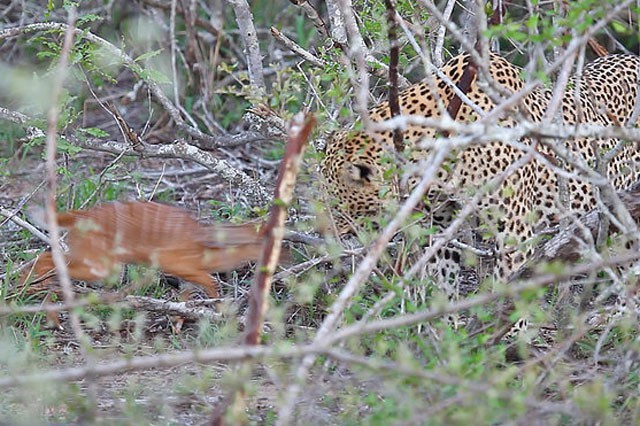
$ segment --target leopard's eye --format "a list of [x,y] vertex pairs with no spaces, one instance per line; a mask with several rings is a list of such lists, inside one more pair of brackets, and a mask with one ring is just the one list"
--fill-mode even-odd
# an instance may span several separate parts
[[346,173],[349,179],[355,181],[353,182],[368,183],[372,181],[373,171],[370,166],[362,164],[348,164]]

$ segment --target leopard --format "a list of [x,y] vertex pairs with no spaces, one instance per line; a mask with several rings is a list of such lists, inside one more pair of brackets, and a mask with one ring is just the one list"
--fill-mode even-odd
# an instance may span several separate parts
[[[486,140],[456,148],[439,170],[437,178],[424,197],[424,212],[431,227],[440,233],[450,225],[460,210],[479,191],[485,191],[477,205],[476,216],[469,221],[472,232],[462,231],[471,247],[491,247],[495,264],[479,280],[488,276],[504,282],[525,260],[536,245],[531,243],[540,232],[559,223],[570,214],[583,214],[596,206],[601,188],[584,169],[598,169],[616,191],[626,188],[640,177],[640,152],[634,144],[626,144],[615,138],[526,136],[517,140]],[[421,170],[420,164],[434,149],[457,135],[421,124],[408,124],[402,130],[404,164],[394,146],[392,130],[338,130],[329,135],[320,168],[330,197],[336,200],[335,223],[339,234],[349,233],[360,219],[378,217],[393,200],[397,201],[401,191],[387,178],[391,164],[403,163],[406,169]],[[518,104],[496,115],[498,125],[508,129],[525,120],[535,125],[550,123],[567,125],[586,123],[602,126],[636,126],[638,121],[634,114],[638,93],[640,57],[627,54],[611,54],[594,60],[583,67],[580,74],[570,77],[556,113],[547,117],[547,110],[555,94],[553,85],[540,85],[526,93]],[[455,119],[459,123],[478,124],[507,98],[525,89],[524,71],[499,54],[490,53],[487,67],[473,75]],[[452,58],[437,72],[401,91],[398,96],[401,115],[437,119],[447,114],[447,107],[460,92],[461,80],[471,61],[471,55],[463,53]],[[463,270],[472,255],[451,243],[440,250],[428,267],[428,274],[450,298],[457,297]],[[392,118],[389,101],[383,101],[369,110],[369,120],[376,125]],[[416,182],[415,176],[408,179],[410,186]],[[608,154],[613,158],[606,162],[602,159]],[[497,185],[491,184],[502,176]],[[504,177],[510,166],[513,170]]]

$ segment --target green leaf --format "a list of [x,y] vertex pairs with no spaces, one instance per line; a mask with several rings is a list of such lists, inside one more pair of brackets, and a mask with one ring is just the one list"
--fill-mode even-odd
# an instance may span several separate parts
[[141,62],[159,55],[165,49],[159,49],[157,50],[156,50],[144,53],[133,60],[137,62]]
[[82,151],[82,148],[76,146],[70,143],[69,142],[68,140],[60,138],[57,145],[59,151],[62,152],[66,153],[70,155],[74,155]]
[[159,71],[151,69],[146,69],[140,74],[143,78],[152,80],[160,84],[167,84],[171,83],[171,80],[164,74]]
[[101,21],[103,18],[97,15],[93,14],[88,14],[84,16],[83,16],[78,19],[78,26],[81,26],[87,23],[98,21]]
[[93,127],[89,128],[82,128],[78,130],[81,132],[87,134],[94,137],[101,138],[107,137],[110,135],[109,134],[101,129]]
[[625,34],[628,32],[628,28],[623,24],[620,22],[616,21],[612,21],[611,24],[611,26],[615,32],[623,34]]

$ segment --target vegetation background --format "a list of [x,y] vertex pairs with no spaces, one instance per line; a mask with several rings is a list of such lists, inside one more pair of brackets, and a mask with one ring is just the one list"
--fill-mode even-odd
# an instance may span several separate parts
[[[56,1],[0,0],[0,289],[0,424],[202,424],[214,420],[216,409],[224,406],[228,424],[640,424],[638,317],[623,318],[604,328],[585,324],[578,307],[561,312],[566,328],[559,337],[543,342],[536,327],[515,344],[492,341],[501,324],[495,301],[515,299],[511,321],[526,312],[539,324],[557,324],[560,286],[522,285],[515,290],[480,288],[471,298],[453,305],[439,297],[420,299],[425,284],[404,274],[410,267],[411,252],[396,240],[382,258],[365,257],[379,233],[373,226],[357,243],[331,238],[328,200],[317,171],[326,134],[352,125],[363,108],[386,98],[390,51],[386,1],[182,0],[118,0]],[[45,202],[48,193],[46,177],[47,117],[54,107],[58,109],[55,201],[59,211],[85,207],[112,200],[143,199],[181,205],[205,222],[239,221],[266,216],[286,138],[285,124],[298,111],[313,111],[319,122],[299,177],[288,227],[314,236],[289,245],[294,261],[275,276],[262,347],[239,346],[253,271],[251,267],[220,276],[225,301],[215,313],[210,304],[180,305],[189,322],[179,334],[173,328],[173,311],[157,300],[179,300],[182,283],[142,267],[128,267],[125,279],[112,283],[74,283],[82,303],[60,312],[62,329],[49,327],[40,306],[42,293],[17,286],[20,268],[46,246],[26,211]],[[456,1],[398,0],[392,4],[398,24],[400,87],[420,80],[429,70],[424,51],[436,66],[479,38],[525,70],[522,77],[551,83],[553,76],[544,73],[546,64],[578,39],[593,39],[610,52],[638,53],[638,3],[630,1]],[[479,319],[484,327],[453,329],[443,318],[445,312],[465,311]],[[55,93],[64,38],[75,27],[62,91]],[[503,5],[507,12],[499,23],[483,29],[486,16]],[[361,77],[364,69],[370,77],[363,99]],[[71,325],[73,314],[80,318],[80,331]]]

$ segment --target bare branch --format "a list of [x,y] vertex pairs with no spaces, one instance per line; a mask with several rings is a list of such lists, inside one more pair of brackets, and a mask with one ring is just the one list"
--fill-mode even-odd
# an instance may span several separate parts
[[[441,67],[443,63],[443,52],[445,37],[447,29],[443,23],[440,23],[437,33],[437,37],[433,51],[433,62],[436,67]],[[449,21],[454,7],[456,3],[456,0],[447,0],[447,3],[443,12],[442,17],[446,20],[444,21]]]
[[301,8],[312,22],[321,35],[325,36],[329,36],[329,32],[326,25],[324,21],[313,5],[306,0],[290,0],[291,3]]
[[[389,71],[389,78],[388,101],[390,112],[392,118],[401,115],[400,106],[398,96],[398,74],[399,52],[399,45],[397,32],[396,13],[392,0],[385,0],[385,5],[387,12],[388,37],[390,48]],[[402,153],[405,149],[402,130],[398,128],[393,130],[393,143],[397,153]]]
[[210,152],[204,151],[195,146],[190,144],[183,140],[179,140],[167,145],[156,145],[144,144],[139,152],[135,151],[129,144],[112,141],[104,141],[96,139],[89,139],[85,141],[79,141],[69,137],[76,145],[92,149],[119,154],[123,152],[136,156],[142,156],[166,158],[179,158],[188,159],[206,167],[237,187],[242,189],[252,204],[262,206],[270,201],[271,197],[264,187],[257,181],[231,166],[227,161],[218,158]]
[[[75,6],[70,6],[68,10],[68,22],[65,29],[65,36],[55,73],[52,91],[51,104],[47,116],[46,157],[46,166],[48,189],[45,205],[47,222],[50,233],[51,251],[54,264],[58,272],[58,276],[65,302],[73,303],[75,297],[65,259],[60,243],[60,232],[57,219],[56,210],[57,180],[57,165],[56,161],[57,147],[57,129],[60,111],[59,103],[64,83],[68,72],[69,58],[74,41],[75,24],[77,16]],[[85,363],[89,366],[95,363],[89,349],[90,341],[83,331],[78,312],[70,311],[70,317],[72,329],[76,339],[80,342],[80,350],[83,356]],[[97,407],[97,390],[95,381],[90,380],[87,391],[90,402],[86,416],[90,419],[94,418]]]
[[317,67],[322,67],[326,65],[326,62],[307,51],[290,39],[276,28],[275,27],[271,27],[270,31],[273,37],[277,39],[280,42],[287,48],[299,56],[306,61],[313,65]]
[[[206,305],[204,306],[196,301],[175,302],[148,297],[128,295],[125,300],[130,307],[140,310],[144,310],[179,316],[184,319],[188,319],[194,321],[199,321],[204,319],[219,322],[223,320],[223,315],[215,311],[215,308],[209,307],[212,303],[211,299],[205,300]],[[218,300],[214,300],[214,303]]]
[[229,3],[232,5],[247,58],[250,85],[261,94],[265,93],[265,86],[262,62],[262,57],[260,52],[256,29],[253,23],[253,16],[251,12],[250,7],[246,0],[229,0]]
[[17,215],[20,211],[10,211],[0,206],[0,215],[4,217],[25,229],[42,241],[50,245],[51,243],[49,237],[43,233],[38,229],[30,223],[22,219]]
[[[91,138],[84,140],[80,140],[74,136],[65,137],[77,146],[100,151],[108,152],[120,155],[125,154],[142,157],[181,158],[193,161],[206,167],[216,173],[222,178],[245,191],[251,204],[257,206],[263,206],[271,200],[270,194],[259,182],[233,167],[226,161],[183,140],[178,140],[170,144],[158,145],[145,144],[141,140],[139,144],[124,143],[116,141],[104,141],[99,139]],[[18,112],[14,112],[4,108],[0,108],[0,119],[6,119],[23,125],[30,121],[29,117]],[[251,137],[262,140],[263,136],[255,133],[250,133]],[[32,130],[35,136],[39,135]]]
[[[246,330],[243,342],[247,345],[258,345],[264,324],[264,320],[268,307],[268,296],[273,275],[277,266],[280,255],[282,241],[284,236],[284,223],[287,213],[287,209],[292,200],[297,175],[302,156],[312,130],[315,125],[315,117],[298,113],[291,121],[288,131],[288,142],[284,157],[281,163],[269,220],[265,227],[266,238],[262,255],[249,299],[249,307]],[[238,400],[243,392],[239,389],[235,396],[229,393],[214,411],[211,421],[212,425],[221,425],[226,411],[232,404],[234,399]],[[246,381],[242,377],[241,382]]]
[[250,306],[248,315],[247,330],[245,337],[245,343],[249,345],[257,345],[261,334],[268,305],[267,296],[270,288],[272,276],[275,271],[280,256],[281,246],[284,235],[284,224],[287,213],[287,209],[292,200],[298,171],[304,150],[315,123],[315,117],[298,113],[291,121],[288,131],[288,142],[284,157],[281,163],[269,220],[265,227],[267,235],[263,253],[249,301]]

